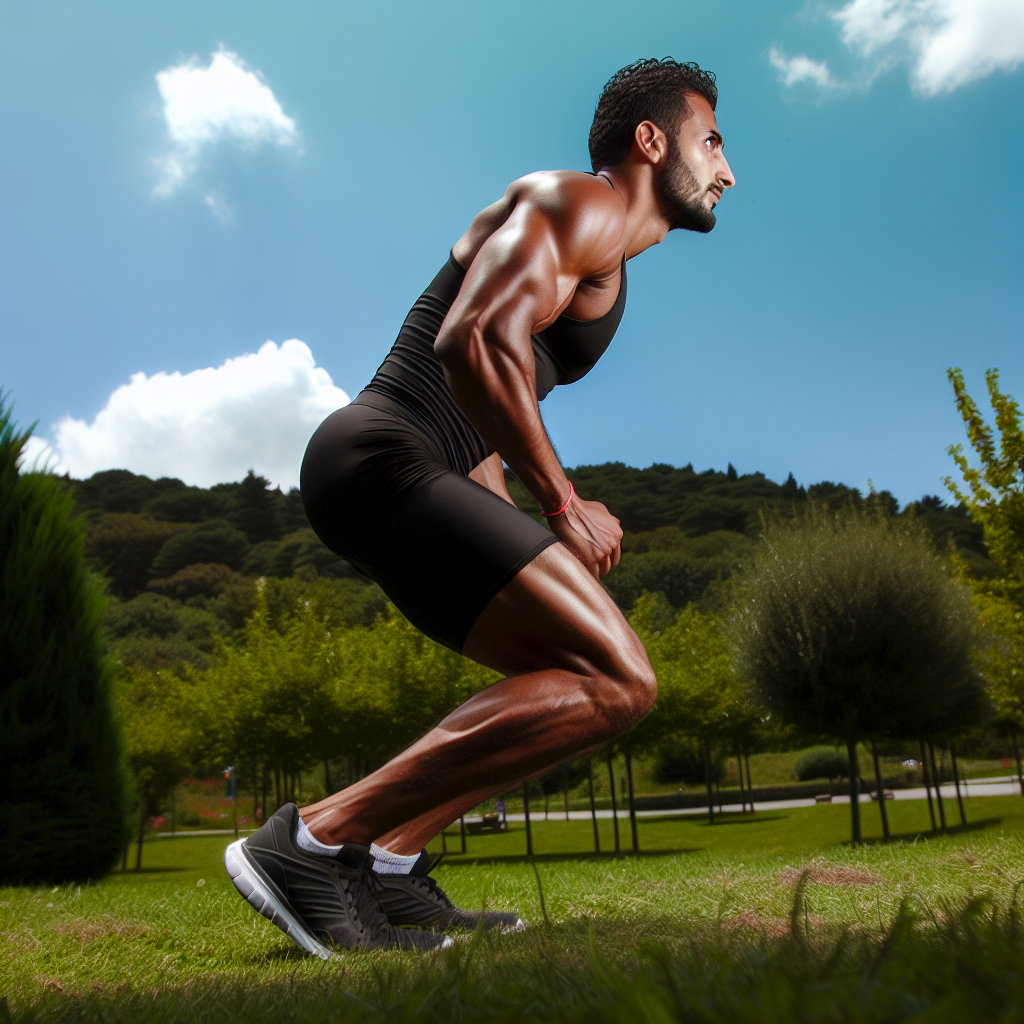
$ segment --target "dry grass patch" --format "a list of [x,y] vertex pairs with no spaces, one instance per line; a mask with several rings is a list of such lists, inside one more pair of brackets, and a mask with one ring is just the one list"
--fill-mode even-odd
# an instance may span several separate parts
[[108,916],[95,921],[88,921],[81,919],[57,922],[49,926],[52,931],[61,936],[71,936],[78,939],[83,945],[105,936],[112,935],[122,938],[140,938],[149,934],[150,929],[146,926],[120,921]]
[[776,880],[781,885],[793,887],[804,877],[809,882],[822,885],[838,886],[877,885],[885,880],[869,871],[844,865],[813,864],[801,870],[791,867],[787,867],[777,873]]
[[[729,931],[733,931],[743,928],[749,928],[758,932],[767,938],[775,939],[788,937],[791,933],[791,922],[789,918],[773,917],[763,917],[752,910],[748,910],[724,922],[722,926]],[[811,927],[820,928],[827,922],[813,914],[807,914],[806,919],[806,924]]]

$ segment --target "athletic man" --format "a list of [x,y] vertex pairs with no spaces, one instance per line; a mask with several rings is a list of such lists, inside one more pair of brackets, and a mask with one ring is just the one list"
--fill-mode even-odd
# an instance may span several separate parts
[[[425,843],[468,809],[626,731],[652,708],[657,684],[641,643],[598,580],[619,562],[622,530],[603,505],[575,496],[545,431],[537,404],[557,385],[575,382],[591,369],[613,338],[626,301],[626,262],[678,228],[705,233],[715,226],[714,208],[733,180],[716,126],[714,76],[689,63],[641,60],[614,75],[599,100],[589,138],[593,172],[538,172],[512,183],[503,198],[477,215],[407,319],[390,354],[366,389],[322,424],[311,440],[302,466],[301,491],[309,521],[324,543],[375,580],[410,621],[437,641],[506,676],[475,696],[385,766],[356,784],[301,810],[286,804],[252,837],[229,846],[225,862],[241,894],[305,948],[326,957],[325,940],[344,946],[430,948],[444,943],[443,928],[476,926],[481,917],[455,908],[426,872]],[[503,460],[540,502],[550,531],[514,506],[504,485]],[[484,926],[519,927],[515,914],[487,914]]]

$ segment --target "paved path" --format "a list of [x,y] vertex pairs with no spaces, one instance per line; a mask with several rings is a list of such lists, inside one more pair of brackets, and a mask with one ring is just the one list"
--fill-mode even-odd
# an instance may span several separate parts
[[[963,795],[974,797],[1021,794],[1015,775],[997,779],[971,781],[968,788],[962,788]],[[707,804],[698,807],[637,810],[637,817],[657,817],[687,815],[699,816],[707,814]],[[816,800],[812,797],[796,799],[771,801],[755,801],[754,806],[756,811],[816,806]],[[926,800],[927,796],[924,786],[918,788],[893,791],[896,800]],[[955,787],[951,782],[941,786],[942,798],[956,800]],[[590,810],[569,812],[569,820],[589,820],[591,816]],[[738,803],[723,803],[723,811],[741,812],[742,806]],[[546,820],[557,821],[565,821],[565,811],[551,812]],[[833,796],[832,804],[849,804],[850,799],[848,795]],[[612,819],[612,810],[597,810],[596,815],[599,819]],[[521,822],[525,820],[525,814],[507,814],[508,821]],[[861,793],[860,803],[869,803],[873,800],[868,793]],[[629,817],[628,809],[619,808],[617,815],[620,819]],[[480,816],[466,816],[466,822],[481,822]],[[545,820],[542,814],[531,814],[531,821]]]
[[[1015,775],[975,780],[961,783],[963,794],[976,797],[1020,794],[1021,790]],[[708,813],[706,805],[696,807],[637,810],[637,816],[643,818],[687,815],[699,816]],[[754,802],[755,811],[816,806],[816,800],[812,798]],[[160,837],[172,837],[234,835],[234,829],[208,829],[195,831],[161,832]],[[893,791],[895,800],[926,800],[927,795],[924,787]],[[566,821],[565,811],[553,812],[545,819],[542,813],[531,814],[531,821]],[[941,786],[942,798],[956,800],[955,785],[951,782]],[[591,811],[569,811],[569,820],[591,820]],[[722,805],[724,811],[741,812],[742,806],[738,803],[726,803]],[[832,804],[850,804],[849,795],[833,796]],[[525,815],[521,813],[509,813],[506,820],[523,823]],[[608,809],[595,812],[598,819],[612,819],[612,811]],[[478,823],[483,819],[479,816],[466,815],[466,823]],[[629,819],[628,809],[619,808],[617,815],[620,819]],[[869,803],[873,800],[868,793],[861,793],[860,803]],[[255,829],[240,829],[239,834],[250,834]]]

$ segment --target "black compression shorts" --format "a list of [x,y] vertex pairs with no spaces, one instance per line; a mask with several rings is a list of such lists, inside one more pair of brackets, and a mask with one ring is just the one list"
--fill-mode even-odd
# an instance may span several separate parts
[[307,517],[316,534],[331,549],[375,581],[415,627],[446,646],[458,652],[486,604],[525,566],[556,539],[545,527],[492,492],[452,469],[443,449],[398,404],[381,395],[364,391],[349,405],[331,414],[316,431],[308,446],[301,469],[301,493]]

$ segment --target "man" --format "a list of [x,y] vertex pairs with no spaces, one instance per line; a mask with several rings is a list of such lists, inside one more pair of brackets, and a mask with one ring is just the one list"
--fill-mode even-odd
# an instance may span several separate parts
[[[325,939],[346,947],[432,948],[447,941],[439,929],[476,926],[481,916],[456,909],[427,874],[426,842],[468,809],[630,729],[653,705],[657,684],[642,645],[598,580],[619,562],[622,529],[603,505],[575,496],[544,429],[537,403],[555,386],[582,378],[607,348],[622,316],[626,297],[626,260],[659,243],[673,227],[705,233],[715,227],[714,207],[734,181],[717,128],[715,77],[690,63],[641,59],[612,76],[598,103],[589,139],[593,172],[538,172],[513,183],[503,198],[477,215],[443,268],[411,311],[389,356],[365,391],[323,423],[310,442],[301,471],[301,491],[309,521],[323,542],[379,584],[400,610],[427,635],[506,676],[475,696],[396,758],[358,783],[302,810],[285,805],[252,837],[229,846],[225,862],[241,894],[303,947],[326,957]],[[504,487],[503,460],[538,500],[551,531],[514,507]],[[521,927],[515,914],[489,914],[487,927]]]

